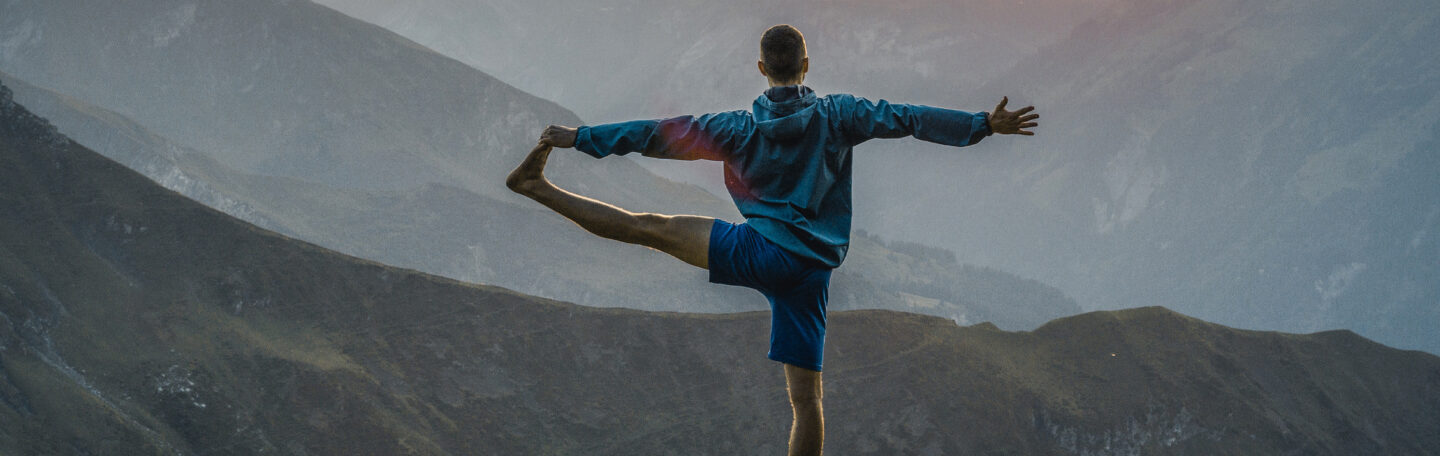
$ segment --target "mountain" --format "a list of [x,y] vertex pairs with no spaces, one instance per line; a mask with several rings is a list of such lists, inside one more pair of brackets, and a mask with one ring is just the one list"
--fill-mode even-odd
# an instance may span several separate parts
[[[1004,3],[1011,16],[996,16],[987,2],[794,3],[768,8],[744,2],[670,3],[614,0],[536,9],[518,8],[503,0],[398,2],[321,0],[342,11],[372,21],[587,113],[617,105],[622,112],[585,117],[597,121],[743,108],[764,86],[751,69],[757,32],[776,22],[793,22],[808,34],[813,67],[806,82],[822,93],[850,91],[869,97],[986,111],[1004,94],[1017,106],[1038,105],[1042,124],[1034,138],[995,138],[957,151],[910,141],[866,143],[856,153],[856,226],[888,238],[923,243],[954,251],[962,261],[1017,273],[1056,286],[1088,309],[1144,306],[1157,301],[1202,318],[1243,327],[1304,332],[1346,327],[1383,342],[1440,353],[1440,237],[1440,205],[1437,88],[1440,60],[1432,49],[1440,10],[1418,0],[1277,2],[1134,0],[1056,5],[1052,2]],[[718,182],[714,175],[661,169],[692,182]],[[607,69],[601,73],[564,71],[572,61]],[[512,26],[468,27],[495,20]]]
[[[392,33],[306,1],[224,2],[128,1],[96,3],[67,1],[11,1],[0,7],[0,27],[8,37],[0,48],[0,68],[14,76],[129,118],[162,137],[206,154],[243,173],[294,178],[335,187],[374,190],[406,190],[432,183],[446,184],[508,201],[522,201],[497,183],[535,141],[541,128],[551,123],[574,124],[579,120],[562,106],[526,93]],[[557,161],[555,176],[585,183],[587,192],[639,209],[675,211],[682,207],[722,215],[732,214],[734,209],[696,189],[678,186],[653,176],[627,160],[574,159]],[[667,190],[666,198],[636,190]]]
[[[505,191],[500,179],[528,148],[545,122],[578,123],[571,113],[388,32],[306,2],[259,2],[239,13],[229,1],[162,5],[153,3],[13,2],[0,6],[0,20],[16,38],[0,45],[0,67],[20,98],[76,140],[188,196],[263,227],[350,254],[470,282],[496,284],[529,293],[591,305],[679,311],[727,312],[765,309],[764,302],[743,289],[706,284],[703,271],[675,267],[673,260],[648,250],[595,238],[537,205]],[[880,243],[862,239],[853,248],[860,253],[835,279],[835,309],[886,307],[924,312],[966,322],[991,321],[1008,329],[1026,329],[1080,310],[1070,298],[1035,281],[889,251]],[[738,221],[733,205],[695,187],[658,178],[625,159],[595,160],[573,153],[556,155],[552,176],[563,186],[637,210],[705,214]],[[177,17],[176,38],[156,42],[145,23]],[[314,163],[303,141],[346,153]],[[995,301],[991,289],[1023,290],[1024,300]],[[247,164],[253,151],[276,167]],[[255,68],[237,63],[249,58],[268,62]],[[451,134],[491,137],[481,144]],[[332,119],[342,128],[331,128],[314,118]],[[427,167],[413,180],[405,169]],[[444,155],[458,150],[471,150],[462,158]],[[968,289],[931,283],[977,285]]]
[[[445,279],[349,257],[254,227],[170,191],[67,138],[13,101],[9,88],[0,85],[0,254],[0,450],[8,454],[266,453],[303,454],[724,454],[781,452],[787,424],[782,376],[764,356],[765,314],[700,315],[583,307]],[[1440,357],[1388,348],[1342,330],[1306,335],[1234,330],[1155,307],[1069,316],[1028,332],[1003,332],[990,325],[960,327],[945,319],[885,311],[838,312],[832,315],[826,388],[830,451],[847,454],[1044,453],[1422,454],[1440,444]]]

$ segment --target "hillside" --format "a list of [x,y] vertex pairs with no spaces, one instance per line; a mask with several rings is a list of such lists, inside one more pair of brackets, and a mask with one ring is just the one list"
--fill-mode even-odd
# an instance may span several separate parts
[[[0,251],[0,446],[6,454],[262,453],[307,454],[705,454],[776,453],[783,446],[786,414],[781,370],[763,358],[765,314],[699,315],[582,307],[439,278],[341,255],[259,229],[184,198],[56,133],[54,127],[12,102],[9,89],[0,85]],[[834,313],[827,362],[828,448],[839,454],[1069,453],[1422,454],[1440,443],[1440,357],[1383,347],[1346,331],[1299,335],[1233,330],[1157,308],[1087,314],[1055,321],[1032,332],[1002,332],[987,324],[963,328],[943,319],[883,311]]]
[[[522,201],[497,184],[549,123],[574,124],[580,121],[567,109],[519,90],[488,75],[385,30],[306,1],[266,0],[242,3],[212,0],[193,2],[29,0],[0,4],[0,28],[8,36],[0,48],[0,69],[16,77],[133,120],[161,137],[200,152],[243,173],[294,178],[334,187],[397,191],[437,182],[504,200]],[[627,160],[571,159],[557,161],[556,175],[586,183],[588,192],[644,210],[691,210],[729,216],[733,209],[702,191],[659,179]]]

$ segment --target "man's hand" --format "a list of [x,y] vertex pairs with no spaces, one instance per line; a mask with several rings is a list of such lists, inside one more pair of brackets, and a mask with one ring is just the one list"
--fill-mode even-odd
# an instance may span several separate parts
[[1005,111],[1004,108],[1008,101],[1008,97],[1002,97],[1002,100],[988,116],[988,122],[992,132],[998,134],[1017,134],[1031,136],[1035,133],[1024,129],[1035,127],[1039,124],[1033,121],[1038,118],[1038,114],[1026,114],[1034,110],[1034,106],[1028,106],[1015,111]]
[[540,143],[555,147],[566,148],[574,147],[576,141],[578,129],[564,126],[552,125],[546,128],[539,139]]

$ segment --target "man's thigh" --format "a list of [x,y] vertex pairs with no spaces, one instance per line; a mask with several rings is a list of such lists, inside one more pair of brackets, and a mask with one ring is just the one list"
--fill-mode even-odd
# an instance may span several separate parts
[[687,215],[642,214],[640,224],[647,233],[645,245],[673,256],[687,263],[703,269],[708,269],[708,253],[711,231],[716,219],[710,217]]

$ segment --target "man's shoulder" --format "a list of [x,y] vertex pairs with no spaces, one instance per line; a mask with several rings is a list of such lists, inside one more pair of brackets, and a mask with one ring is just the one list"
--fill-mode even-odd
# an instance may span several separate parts
[[754,126],[755,122],[753,114],[749,111],[745,110],[734,110],[710,113],[699,116],[696,120],[707,128],[713,128],[746,129]]
[[688,121],[692,120],[700,122],[711,122],[718,121],[722,122],[743,121],[753,117],[752,112],[745,110],[726,111],[714,112],[697,115],[685,115],[666,120],[679,121]]
[[819,98],[817,103],[822,110],[832,117],[842,117],[853,113],[856,107],[864,98],[847,93],[832,93]]
[[846,110],[850,110],[863,103],[870,103],[871,101],[867,98],[849,93],[832,93],[819,98],[819,102],[829,106],[833,109]]

